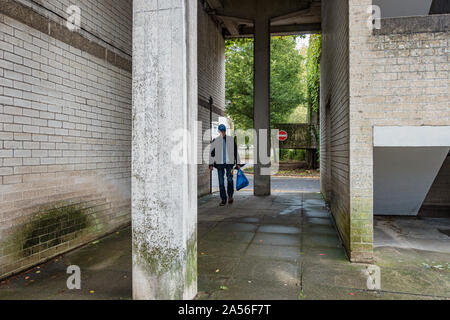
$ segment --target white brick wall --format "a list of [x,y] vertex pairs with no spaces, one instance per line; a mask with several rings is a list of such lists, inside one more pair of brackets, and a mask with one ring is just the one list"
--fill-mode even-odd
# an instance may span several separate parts
[[[350,181],[352,252],[362,257],[371,255],[373,232],[373,126],[394,126],[450,125],[449,64],[449,33],[417,33],[382,35],[372,35],[372,31],[367,26],[368,15],[367,8],[372,4],[372,0],[349,0],[350,8],[350,144]],[[411,31],[415,30],[414,25],[410,25]]]
[[[209,101],[210,96],[213,97],[214,105],[223,110],[225,109],[225,42],[220,29],[199,5],[198,24],[198,87],[199,97],[205,101]],[[198,166],[198,192],[199,196],[210,192],[210,172],[208,166],[208,162]],[[203,122],[202,133],[201,140],[205,131],[210,129],[210,110],[202,106],[199,106],[198,115],[198,120]],[[208,144],[208,142],[200,141],[199,146],[199,157]],[[213,121],[217,121],[219,115],[213,112]]]
[[329,203],[340,234],[347,248],[349,248],[350,237],[349,218],[350,207],[349,198],[349,97],[348,87],[349,83],[348,19],[348,5],[347,0],[322,2],[322,27],[323,45],[321,61],[321,110],[320,114],[321,130],[321,190]]
[[[32,264],[112,230],[128,222],[130,210],[131,102],[131,74],[20,23],[0,14],[0,264],[0,276],[23,269]],[[48,248],[28,257],[22,255],[19,240],[14,240],[34,218],[42,206],[55,205],[79,204],[89,208],[93,227],[88,234],[72,239],[58,247]]]
[[119,48],[131,56],[132,40],[132,0],[33,0],[19,0],[24,4],[31,6],[36,3],[38,3],[49,11],[53,12],[62,17],[67,18],[66,10],[69,6],[74,5],[78,6],[81,10],[81,27],[97,37],[97,40],[100,39],[118,48]]

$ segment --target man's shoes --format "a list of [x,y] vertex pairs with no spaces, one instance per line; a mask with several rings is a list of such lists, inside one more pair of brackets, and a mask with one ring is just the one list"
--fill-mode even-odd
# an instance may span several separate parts
[[218,206],[225,206],[226,205],[226,201],[221,201],[220,205]]
[[233,198],[230,198],[228,201],[229,204],[232,204],[234,202]]

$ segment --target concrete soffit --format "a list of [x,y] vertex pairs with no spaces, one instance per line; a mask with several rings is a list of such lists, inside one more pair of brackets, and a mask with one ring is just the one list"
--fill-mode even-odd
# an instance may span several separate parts
[[450,147],[450,126],[374,126],[373,131],[373,143],[374,147]]
[[[233,3],[235,1],[225,0],[201,0],[204,10],[222,27],[224,38],[254,37],[254,7],[252,7],[253,0],[241,0],[243,5],[242,8]],[[279,8],[278,11],[274,10],[275,13],[271,20],[271,35],[278,35],[304,34],[321,32],[321,0],[304,0],[299,2],[302,8],[298,8],[299,4],[297,2],[296,7],[291,8],[286,4],[287,13],[278,14]],[[239,8],[234,11],[233,7]],[[277,6],[272,4],[270,6]],[[229,4],[231,8],[227,7]]]

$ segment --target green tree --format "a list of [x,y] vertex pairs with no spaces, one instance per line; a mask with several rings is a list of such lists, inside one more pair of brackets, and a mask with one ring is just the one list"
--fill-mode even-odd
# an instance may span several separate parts
[[[300,54],[296,48],[296,36],[285,36],[283,37],[273,37],[271,43],[271,123],[278,123],[285,122],[293,111],[301,104],[305,102],[306,98],[304,93],[306,84],[302,76],[305,72],[304,57]],[[233,39],[226,42],[226,98],[229,103],[227,107],[227,113],[233,120],[236,127],[245,129],[253,128],[253,39]]]
[[[320,107],[320,63],[322,48],[322,36],[319,34],[310,36],[306,65],[307,73],[306,94],[307,98],[306,99],[310,117],[309,121],[311,122],[311,117],[312,113],[319,113]],[[318,126],[313,126],[312,130],[316,141],[316,145],[319,146],[320,144],[320,130]],[[317,151],[318,158],[320,159],[320,148],[318,148]]]
[[322,38],[320,34],[310,35],[310,37],[306,64],[307,74],[307,78],[306,82],[307,90],[307,104],[309,109],[315,112],[319,112],[320,102],[320,63],[322,44]]

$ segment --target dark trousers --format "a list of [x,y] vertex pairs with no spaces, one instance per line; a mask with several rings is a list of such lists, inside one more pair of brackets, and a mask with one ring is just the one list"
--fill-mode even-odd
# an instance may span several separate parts
[[[228,198],[233,198],[234,191],[233,174],[232,175],[233,169],[233,165],[232,165],[227,164],[227,165],[217,165],[220,191],[220,196],[223,201],[227,201],[227,196],[228,194]],[[225,184],[224,177],[226,171],[227,185],[227,191],[225,188]]]

